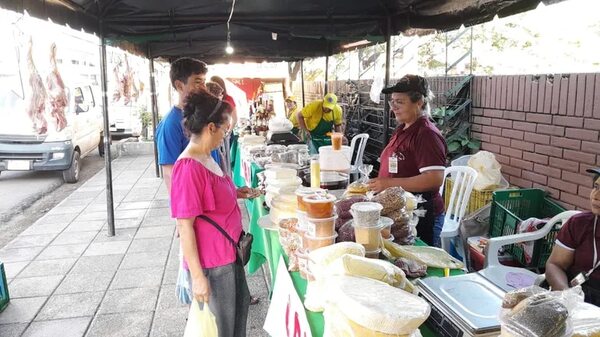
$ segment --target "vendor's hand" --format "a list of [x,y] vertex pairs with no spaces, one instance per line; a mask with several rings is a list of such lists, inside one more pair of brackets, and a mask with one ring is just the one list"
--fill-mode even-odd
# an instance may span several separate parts
[[201,302],[208,303],[211,292],[210,287],[209,281],[205,275],[200,275],[200,276],[192,278],[192,291],[194,299]]
[[367,183],[370,191],[377,193],[381,192],[387,188],[390,187],[391,178],[373,178],[375,179],[370,179]]
[[237,198],[240,199],[247,199],[256,197],[255,194],[254,190],[248,187],[242,187],[237,189]]

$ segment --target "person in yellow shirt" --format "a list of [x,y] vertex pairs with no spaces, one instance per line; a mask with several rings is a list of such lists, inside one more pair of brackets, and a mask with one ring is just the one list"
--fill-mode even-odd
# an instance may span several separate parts
[[292,132],[296,135],[298,135],[299,131],[299,127],[297,117],[297,110],[298,108],[295,96],[288,96],[285,101],[285,103],[287,110],[287,116],[288,120],[292,123],[293,127]]
[[337,103],[337,96],[332,93],[327,93],[323,99],[314,101],[305,106],[301,111],[297,113],[297,118],[299,127],[306,132],[315,150],[318,150],[322,146],[331,145],[331,139],[328,135],[334,130],[337,132],[342,132],[343,114],[341,107]]

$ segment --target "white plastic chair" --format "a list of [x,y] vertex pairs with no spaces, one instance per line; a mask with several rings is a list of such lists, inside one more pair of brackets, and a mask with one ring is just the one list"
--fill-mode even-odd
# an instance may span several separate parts
[[[463,218],[466,210],[475,181],[478,175],[476,170],[468,166],[455,166],[451,167],[447,167],[444,172],[444,182],[440,188],[440,193],[443,192],[444,187],[449,175],[452,177],[453,183],[448,206],[446,212],[442,231],[440,235],[442,247],[446,252],[450,252],[450,248],[452,239],[458,237],[460,222]],[[453,240],[456,242],[455,247],[457,251],[463,258],[463,262],[466,262],[466,255],[461,240]]]
[[579,211],[565,211],[555,216],[551,219],[540,229],[534,232],[522,233],[492,238],[489,239],[485,253],[484,269],[478,272],[484,277],[497,286],[507,291],[515,289],[507,283],[507,274],[512,273],[523,275],[525,278],[533,280],[533,284],[539,275],[533,272],[523,268],[505,266],[499,263],[498,253],[499,249],[503,246],[524,242],[533,241],[543,238],[558,224],[566,222],[571,216],[579,213]]
[[354,164],[351,163],[351,173],[358,173],[358,167],[363,164],[363,157],[367,142],[369,138],[369,134],[365,133],[360,134],[356,135],[352,138],[350,148],[351,146],[351,152],[354,159]]

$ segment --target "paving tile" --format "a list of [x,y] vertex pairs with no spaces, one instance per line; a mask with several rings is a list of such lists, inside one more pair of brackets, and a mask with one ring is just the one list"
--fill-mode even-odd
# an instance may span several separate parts
[[[105,213],[107,212],[107,208],[106,203],[99,204],[93,203],[92,203],[85,208],[84,212],[101,212]],[[118,205],[119,204],[115,204],[114,207],[117,207]]]
[[32,297],[30,298],[21,298],[11,299],[10,303],[4,310],[0,315],[0,324],[19,323],[27,323],[32,321],[38,311],[46,301],[47,297]]
[[0,249],[0,261],[7,262],[15,262],[30,261],[34,259],[36,255],[37,255],[46,247],[26,247],[24,248],[20,248],[8,249],[6,248]]
[[88,244],[76,244],[72,245],[66,245],[48,246],[35,260],[43,260],[58,259],[74,257],[76,258],[80,256],[86,248]]
[[168,267],[165,271],[162,282],[163,285],[173,285],[177,283],[178,273],[178,269],[168,269]]
[[43,276],[24,278],[17,278],[12,281],[9,288],[11,298],[29,297],[50,296],[64,277],[61,275],[57,275],[55,276]]
[[84,256],[112,255],[121,255],[125,253],[130,245],[130,241],[116,241],[112,242],[95,242],[89,245],[89,247],[85,251],[83,255]]
[[138,228],[124,228],[126,229],[116,228],[114,236],[108,236],[107,228],[108,227],[104,226],[101,231],[93,241],[94,242],[102,242],[125,241],[132,241]]
[[165,206],[158,208],[152,208],[147,211],[146,215],[146,219],[151,218],[160,217],[164,217],[171,218],[170,214],[171,216],[170,206],[167,201],[166,206]]
[[87,317],[80,317],[47,321],[34,321],[28,328],[22,337],[83,337],[92,319],[92,315]]
[[20,235],[10,242],[4,247],[7,249],[22,248],[27,247],[46,246],[55,238],[57,234],[44,234],[40,235]]
[[77,218],[78,213],[68,213],[66,214],[47,214],[41,218],[40,218],[34,223],[37,224],[41,225],[56,224],[67,224],[71,222],[76,216]]
[[93,212],[85,212],[76,218],[77,221],[102,220],[106,221],[107,217],[107,212],[103,211],[95,211]]
[[73,214],[77,215],[80,213],[88,206],[86,205],[82,205],[64,206],[60,205],[55,207],[47,213],[50,215],[54,215]]
[[135,228],[139,227],[143,218],[144,217],[138,217],[134,218],[131,218],[115,219],[115,228],[118,229],[122,229]]
[[61,207],[78,206],[83,205],[87,205],[93,201],[93,198],[82,198],[78,200],[73,198],[69,198],[64,200],[58,205]]
[[[115,214],[115,219],[119,219],[138,218],[143,218],[146,212],[146,208],[142,209],[130,209],[116,210],[114,216]],[[120,204],[129,204],[125,202],[123,203]]]
[[141,209],[145,210],[151,207],[152,201],[140,201],[136,202],[124,202],[120,203],[118,207],[116,207],[117,212],[118,211],[127,210],[136,210]]
[[169,251],[171,244],[171,239],[169,238],[163,237],[161,238],[141,239],[137,239],[133,240],[129,249],[128,252],[133,253],[141,252],[162,251]]
[[81,220],[77,219],[72,222],[69,226],[65,228],[65,232],[78,232],[95,231],[99,231],[103,227],[106,222],[105,220]]
[[57,236],[52,243],[52,245],[57,245],[80,244],[89,244],[98,233],[97,231],[87,231],[83,232],[64,232]]
[[71,267],[72,267],[78,259],[72,258],[67,258],[65,259],[48,260],[40,261],[32,261],[29,265],[24,268],[18,276],[21,277],[48,276],[53,275],[66,275]]
[[189,309],[186,304],[181,304],[178,299],[176,292],[176,284],[170,284],[168,285],[162,285],[160,291],[158,300],[157,311],[158,312],[162,310],[169,309],[180,308],[185,307],[183,308]]
[[147,238],[168,237],[172,237],[175,229],[175,227],[167,226],[161,226],[159,227],[144,227],[139,229],[136,235],[136,239]]
[[19,272],[21,272],[29,263],[29,261],[23,261],[25,262],[20,262],[4,263],[4,267],[6,276],[8,278],[15,278]]
[[163,215],[159,215],[152,217],[150,217],[146,216],[146,218],[142,220],[140,227],[150,227],[165,226],[176,227],[176,220],[170,217],[170,211],[166,208],[165,211]]
[[86,293],[68,294],[55,294],[49,298],[47,302],[34,320],[38,321],[66,318],[89,316],[93,316],[104,294],[103,292],[84,292]]
[[116,272],[117,269],[123,258],[123,255],[106,255],[104,256],[82,256],[77,262],[70,273],[76,274],[95,272]]
[[0,328],[1,336],[4,337],[20,337],[25,329],[26,329],[28,324],[26,323],[17,323],[13,324],[0,324]]
[[93,321],[86,337],[104,337],[108,336],[113,337],[144,337],[148,336],[152,321],[152,312],[136,312],[134,313],[125,313],[98,315]]
[[103,271],[101,272],[73,273],[68,274],[55,291],[55,294],[61,294],[74,293],[87,292],[106,291],[116,271]]
[[110,290],[106,292],[106,295],[98,311],[99,314],[118,313],[141,311],[154,311],[158,295],[159,288],[135,288],[133,289],[126,289]]
[[165,266],[167,256],[167,252],[147,252],[143,253],[130,253],[126,254],[122,264],[121,263],[120,269],[133,269],[151,267],[161,267]]
[[175,308],[163,310],[156,312],[153,322],[150,337],[160,337],[183,336],[188,315],[189,310],[187,306],[179,308]]
[[[168,199],[160,199],[155,197],[155,200],[152,201],[150,206],[152,209],[165,208],[169,208],[170,206]],[[165,197],[169,198],[168,197],[165,192]],[[159,192],[157,193],[160,193],[160,189]]]
[[164,269],[160,268],[142,268],[140,269],[122,269],[118,270],[113,281],[110,286],[110,289],[139,288],[145,288],[160,287]]
[[65,223],[45,224],[41,224],[37,223],[31,226],[27,229],[20,234],[22,235],[30,235],[53,234],[57,234],[63,231],[70,223],[66,222]]

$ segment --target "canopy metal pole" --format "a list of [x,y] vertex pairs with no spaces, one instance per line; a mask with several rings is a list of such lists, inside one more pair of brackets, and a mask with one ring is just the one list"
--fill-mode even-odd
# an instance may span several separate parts
[[158,162],[158,153],[156,140],[154,136],[156,134],[156,130],[158,119],[158,113],[156,92],[155,81],[154,58],[150,56],[149,60],[150,80],[151,97],[152,113],[152,123],[153,145],[156,177],[160,177],[161,173]]
[[303,108],[306,104],[305,103],[305,96],[304,79],[304,72],[303,65],[303,61],[302,59],[300,64],[301,70],[300,69],[301,75],[301,79],[302,97],[302,104]]
[[[329,60],[329,55],[327,55],[325,59],[325,79],[324,90],[324,94],[327,94],[328,92],[328,78]],[[328,51],[329,53],[329,49],[328,47]]]
[[[386,44],[386,52],[385,75],[385,87],[388,87],[390,84],[390,75],[391,53],[391,21],[389,16],[387,21]],[[389,127],[390,111],[390,107],[387,101],[387,96],[385,96],[384,104],[383,125],[383,144],[387,144],[389,139]]]
[[104,148],[105,152],[104,157],[105,161],[106,183],[107,217],[107,222],[108,236],[115,236],[114,210],[113,196],[112,173],[110,139],[111,141],[110,132],[108,110],[107,83],[107,66],[106,47],[102,20],[100,23],[100,60],[101,76],[102,104],[104,127]]

